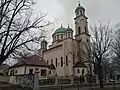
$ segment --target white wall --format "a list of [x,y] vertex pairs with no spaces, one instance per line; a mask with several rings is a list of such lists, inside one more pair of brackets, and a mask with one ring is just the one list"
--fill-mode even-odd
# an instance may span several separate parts
[[[72,55],[73,51],[73,45],[74,41],[73,43],[74,40],[70,38],[66,39],[57,43],[55,43],[49,47],[54,49],[51,49],[47,51],[46,50],[43,54],[43,57],[46,61],[49,60],[49,66],[51,63],[51,59],[53,59],[53,63],[56,67],[56,57],[58,62],[57,61],[57,65],[58,65],[56,69],[57,75],[60,76],[69,76],[73,74],[73,59]],[[68,61],[69,65],[67,67],[66,64],[66,54],[68,57]],[[61,57],[63,57],[63,67],[61,67]],[[52,48],[59,45],[61,45],[62,44],[63,45],[55,48]]]
[[41,77],[41,69],[45,69],[46,71],[47,77],[48,75],[48,71],[49,71],[48,67],[44,67],[34,66],[26,66],[26,73],[25,70],[25,66],[19,66],[21,67],[17,67],[15,68],[9,69],[9,74],[10,76],[10,71],[13,70],[14,70],[14,73],[17,69],[17,74],[14,75],[28,74],[29,74],[29,69],[33,69],[33,73],[35,73],[35,69],[38,68],[38,70]]
[[10,69],[9,70],[9,74],[10,76],[10,71],[13,70],[14,70],[14,73],[17,69],[17,74],[16,75],[24,74],[25,66],[19,66],[21,67],[17,67]]
[[47,77],[48,75],[48,71],[49,71],[48,67],[44,67],[34,66],[26,66],[26,74],[29,74],[29,69],[33,69],[33,73],[35,73],[35,69],[38,68],[39,74],[41,77],[41,71],[42,69],[46,70]]

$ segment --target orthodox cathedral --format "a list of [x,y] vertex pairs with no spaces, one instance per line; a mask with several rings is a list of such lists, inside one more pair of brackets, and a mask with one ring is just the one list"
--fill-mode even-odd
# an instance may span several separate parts
[[[75,77],[79,77],[83,75],[86,79],[87,74],[89,74],[91,72],[93,75],[93,67],[89,61],[89,58],[85,57],[86,53],[88,53],[87,50],[86,46],[89,45],[90,40],[90,36],[88,28],[88,24],[87,19],[88,19],[85,14],[85,8],[79,4],[77,8],[75,10],[75,15],[76,15],[74,19],[75,23],[75,30],[74,30],[68,26],[69,27],[66,27],[62,26],[55,30],[56,31],[52,34],[52,38],[53,40],[51,45],[47,46],[47,41],[44,39],[41,43],[41,48],[39,52],[40,56],[46,61],[49,66],[50,71],[49,72],[49,76],[56,76],[63,78],[71,78],[71,76]],[[73,36],[73,32],[75,31],[75,36]],[[84,55],[84,59],[83,57]]]
[[[62,26],[55,30],[55,31],[52,35],[52,40],[53,38],[52,44],[48,46],[47,43],[48,42],[44,39],[41,43],[41,48],[37,56],[35,55],[21,58],[20,62],[14,65],[9,68],[9,75],[19,75],[34,74],[36,71],[39,72],[39,77],[40,79],[44,78],[47,79],[51,78],[56,80],[60,79],[59,80],[63,79],[66,80],[71,80],[71,83],[75,81],[80,79],[80,76],[86,82],[90,81],[89,80],[89,77],[92,73],[92,76],[95,76],[94,72],[94,66],[90,62],[89,52],[87,47],[89,46],[90,40],[90,36],[88,28],[88,24],[87,19],[88,19],[85,14],[85,8],[83,7],[79,4],[77,8],[75,10],[75,15],[76,15],[74,19],[75,21],[75,30],[69,27],[70,26],[66,27]],[[73,38],[73,33],[75,31],[75,35]],[[54,79],[57,77],[59,79]]]

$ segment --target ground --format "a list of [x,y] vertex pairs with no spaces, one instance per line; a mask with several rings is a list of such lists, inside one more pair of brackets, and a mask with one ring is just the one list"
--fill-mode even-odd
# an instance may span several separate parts
[[[105,88],[101,89],[98,87],[100,86],[94,86],[91,88],[88,86],[81,86],[83,87],[79,86],[79,89],[77,85],[75,86],[66,85],[66,87],[62,86],[62,88],[61,88],[60,84],[59,86],[55,87],[57,86],[42,86],[46,88],[39,87],[41,88],[39,90],[120,90],[120,85],[116,85],[114,89],[113,85],[105,85]],[[31,90],[29,89],[24,89],[22,88],[18,85],[4,84],[0,84],[0,90]]]

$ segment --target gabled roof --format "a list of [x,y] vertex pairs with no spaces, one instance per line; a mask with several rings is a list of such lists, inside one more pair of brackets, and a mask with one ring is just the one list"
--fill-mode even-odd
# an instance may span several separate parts
[[86,68],[87,67],[83,62],[79,61],[74,65],[74,68]]
[[36,55],[31,55],[33,56],[24,57],[19,60],[19,62],[9,68],[11,68],[23,66],[37,66],[44,67],[48,67],[47,61],[46,63],[45,60],[42,58]]
[[4,63],[0,65],[0,68],[8,68],[11,67],[7,64],[4,64]]

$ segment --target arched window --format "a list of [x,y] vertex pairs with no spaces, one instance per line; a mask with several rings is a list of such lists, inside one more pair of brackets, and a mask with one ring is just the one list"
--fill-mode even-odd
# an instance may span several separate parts
[[66,54],[66,66],[68,66],[68,56]]
[[63,39],[63,34],[61,34],[61,39]]
[[70,32],[68,32],[68,37],[70,37]]
[[59,40],[59,35],[57,35],[57,40]]
[[81,32],[81,27],[78,27],[78,34],[82,33]]
[[87,33],[87,28],[85,26],[85,33]]
[[65,33],[65,34],[67,38],[67,33]]
[[82,69],[82,75],[84,75],[84,69]]
[[77,17],[79,15],[79,11],[77,11],[76,13]]
[[80,71],[81,70],[77,69],[77,73],[80,73]]
[[81,16],[83,13],[83,11],[81,9],[80,12]]
[[63,65],[63,57],[61,57],[61,68]]
[[56,68],[57,66],[57,57],[56,59]]

